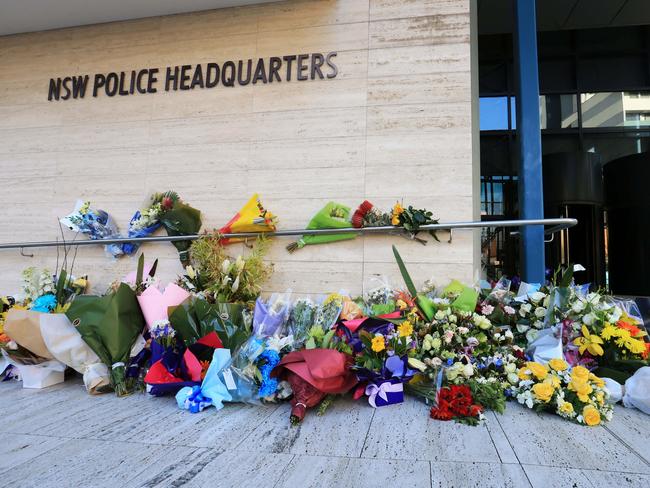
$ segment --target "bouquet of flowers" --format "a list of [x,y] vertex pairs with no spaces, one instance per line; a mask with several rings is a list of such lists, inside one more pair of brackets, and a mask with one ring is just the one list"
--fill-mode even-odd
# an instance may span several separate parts
[[159,320],[151,326],[151,365],[144,379],[148,393],[155,396],[162,396],[166,394],[174,394],[182,388],[197,386],[202,379],[204,371],[200,362],[191,351],[178,341],[176,332],[167,320]]
[[[239,212],[223,227],[219,231],[220,234],[240,233],[251,232],[272,232],[276,230],[277,221],[277,217],[263,207],[259,198],[258,194],[254,194]],[[241,238],[224,238],[220,240],[222,244],[227,244],[244,240]]]
[[546,366],[536,362],[529,362],[518,371],[520,381],[516,391],[516,397],[518,402],[532,409],[539,411],[549,411],[576,422],[590,426],[595,426],[606,420],[610,420],[613,412],[613,407],[607,403],[609,394],[602,379],[598,377],[582,366],[576,366],[572,368],[562,359],[552,359]]
[[[351,228],[350,215],[350,208],[341,204],[333,202],[329,202],[312,218],[306,228],[307,230]],[[342,233],[340,234],[327,234],[305,235],[299,240],[288,245],[287,250],[292,253],[306,245],[310,245],[321,244],[356,238],[357,234],[353,233]]]
[[255,303],[255,307],[253,319],[253,333],[258,336],[263,337],[277,336],[282,335],[284,331],[284,327],[288,321],[290,309],[290,291],[284,294],[273,294],[267,302],[260,297],[258,297]]
[[366,313],[371,316],[378,316],[390,314],[396,310],[396,298],[397,292],[388,282],[386,278],[381,279],[377,278],[374,278],[376,285],[367,293],[364,301],[367,306]]
[[317,305],[310,298],[301,298],[296,300],[290,312],[288,322],[288,331],[294,338],[297,347],[302,346],[307,339],[310,329],[314,322],[315,315],[318,309]]
[[436,405],[431,408],[430,413],[431,418],[446,421],[451,420],[468,425],[477,425],[479,421],[483,418],[484,407],[476,402],[473,397],[471,389],[469,385],[464,384],[462,385],[452,385],[447,387],[443,387],[438,391],[436,399]]
[[121,284],[117,289],[104,296],[78,296],[71,304],[66,313],[85,341],[110,369],[110,383],[118,396],[122,396],[129,393],[126,386],[125,367],[130,357],[131,349],[144,327],[144,320],[134,292],[127,284]]
[[35,267],[29,267],[23,271],[23,291],[25,295],[25,301],[28,308],[36,312],[42,312],[46,313],[57,312],[64,312],[67,307],[74,297],[85,292],[88,284],[86,277],[76,278],[68,274],[68,273],[63,265],[57,275],[53,275],[49,270],[45,269],[39,272]]
[[[103,210],[92,208],[90,202],[79,199],[76,203],[73,212],[66,216],[60,219],[61,224],[75,232],[84,234],[93,240],[112,239],[120,237],[116,226],[109,214]],[[122,254],[121,246],[113,245],[107,245],[106,249],[113,257]]]
[[246,303],[251,303],[255,301],[261,292],[263,284],[270,278],[273,270],[272,266],[264,262],[264,258],[269,248],[269,241],[260,235],[257,240],[251,252],[246,256],[239,256],[235,259],[227,255],[218,234],[203,237],[194,242],[191,248],[192,266],[186,268],[187,274],[179,279],[178,284],[190,292],[203,297],[210,302],[231,303],[237,302]]
[[[154,194],[149,200],[142,209],[136,211],[130,221],[127,236],[130,238],[138,238],[152,236],[162,225],[160,218],[163,212],[162,200],[164,194]],[[134,243],[126,243],[119,245],[120,251],[124,254],[133,256],[141,244],[133,242]]]
[[4,356],[11,365],[16,367],[23,382],[23,388],[44,388],[64,381],[65,365],[56,360],[45,344],[41,330],[40,321],[42,313],[31,311],[18,307],[14,307],[7,312],[4,327],[4,332],[9,340],[2,349]]
[[40,314],[40,330],[44,344],[55,359],[82,374],[85,387],[90,394],[98,394],[109,391],[110,380],[107,367],[83,339],[78,331],[64,313],[53,313],[51,314]]
[[415,318],[415,312],[396,327],[391,323],[373,333],[363,330],[359,331],[359,337],[364,347],[356,356],[354,369],[359,380],[366,383],[365,393],[369,398],[369,404],[374,407],[383,406],[403,402],[403,383],[411,379],[416,372],[408,366],[409,355],[415,355],[417,346],[414,334],[414,327],[412,322]]
[[[398,202],[393,207],[390,212],[383,212],[375,207],[371,202],[365,200],[357,209],[353,214],[351,221],[352,225],[357,228],[368,227],[379,227],[390,226],[401,227],[403,230],[402,235],[426,245],[426,241],[417,237],[421,226],[431,224],[436,224],[440,221],[432,218],[433,213],[425,209],[416,209],[411,206],[405,208],[402,203]],[[439,240],[434,229],[427,232],[436,240]]]
[[[160,223],[165,229],[169,236],[195,235],[199,232],[202,224],[200,211],[183,202],[177,193],[172,191],[154,194],[151,198],[152,205],[160,204],[160,212],[158,216]],[[186,266],[189,262],[190,258],[189,251],[191,245],[190,241],[173,241],[173,245],[177,248],[181,262]]]
[[302,421],[308,408],[318,405],[329,394],[342,394],[351,390],[358,381],[350,368],[354,362],[353,356],[331,349],[324,349],[318,348],[291,352],[282,358],[273,375],[288,382],[293,392],[290,422],[295,425]]

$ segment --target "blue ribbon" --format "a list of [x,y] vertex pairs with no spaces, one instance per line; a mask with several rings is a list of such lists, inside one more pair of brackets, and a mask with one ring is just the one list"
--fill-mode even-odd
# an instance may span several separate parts
[[201,389],[201,387],[197,385],[192,388],[192,392],[186,401],[186,404],[190,413],[198,413],[208,406],[212,405],[212,399],[203,395]]

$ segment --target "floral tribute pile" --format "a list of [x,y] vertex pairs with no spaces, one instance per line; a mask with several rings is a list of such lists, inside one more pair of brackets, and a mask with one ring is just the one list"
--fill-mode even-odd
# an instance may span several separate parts
[[[467,286],[455,280],[443,287],[428,283],[417,289],[396,247],[392,247],[404,284],[377,279],[363,296],[353,297],[335,293],[316,299],[293,297],[290,291],[263,298],[260,292],[274,270],[265,259],[270,243],[262,234],[242,256],[229,255],[224,232],[272,231],[278,221],[254,196],[222,229],[192,242],[176,241],[185,263],[184,273],[173,283],[160,283],[156,278],[157,262],[148,263],[142,254],[133,273],[115,282],[102,296],[86,295],[87,277],[73,277],[74,260],[66,255],[55,271],[28,269],[24,274],[25,285],[20,297],[3,297],[0,318],[0,371],[6,379],[22,380],[25,387],[42,388],[63,381],[66,367],[81,373],[89,394],[113,391],[119,396],[142,392],[159,397],[173,397],[179,408],[195,413],[234,402],[258,405],[271,402],[291,401],[291,424],[300,423],[311,408],[321,414],[342,394],[365,400],[372,408],[389,408],[410,395],[425,401],[432,419],[476,425],[488,409],[502,414],[508,400],[591,427],[610,419],[613,411],[608,386],[635,380],[637,385],[647,369],[650,343],[635,305],[575,284],[571,270],[559,270],[546,284],[515,283],[505,278],[484,288]],[[429,212],[398,204],[387,214],[365,201],[355,212],[331,201],[311,220],[310,229],[392,225],[412,239],[423,224],[434,222]],[[153,195],[147,207],[134,214],[128,235],[150,235],[158,225],[179,236],[198,232],[201,215],[172,192]],[[82,204],[70,221],[82,229],[97,229],[106,216]],[[290,249],[344,239],[336,234],[304,237]],[[133,248],[122,248],[123,254],[137,251]]]

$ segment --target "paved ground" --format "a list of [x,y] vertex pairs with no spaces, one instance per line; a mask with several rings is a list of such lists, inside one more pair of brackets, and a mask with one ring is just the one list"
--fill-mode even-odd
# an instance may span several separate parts
[[650,416],[618,407],[613,421],[606,427],[592,428],[581,427],[550,415],[539,416],[512,403],[504,416],[491,414],[481,427],[468,427],[429,419],[426,405],[410,398],[402,405],[374,410],[364,402],[339,401],[322,417],[309,414],[301,427],[288,426],[289,405],[255,407],[230,404],[218,413],[213,408],[198,415],[178,410],[173,400],[136,395],[122,399],[109,395],[89,397],[80,382],[75,380],[41,391],[22,389],[20,383],[0,383],[0,487],[129,487],[133,486],[288,487],[457,487],[474,486],[650,487]]

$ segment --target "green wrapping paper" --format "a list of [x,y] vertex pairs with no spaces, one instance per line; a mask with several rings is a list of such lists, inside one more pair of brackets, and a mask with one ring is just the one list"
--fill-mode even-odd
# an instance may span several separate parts
[[169,319],[172,326],[180,335],[188,347],[211,332],[216,332],[224,347],[233,351],[246,341],[250,334],[250,330],[246,323],[244,313],[246,308],[243,304],[231,303],[223,303],[211,304],[202,299],[190,297],[178,306],[170,309]]
[[128,394],[125,378],[125,367],[130,357],[130,352],[137,337],[142,331],[144,327],[144,319],[137,301],[135,292],[122,282],[117,290],[104,296],[77,296],[71,304],[66,314],[76,327],[83,339],[109,368],[111,385],[119,397]]
[[[172,208],[166,211],[161,215],[160,220],[168,235],[173,236],[198,234],[202,224],[200,211],[186,204],[179,199],[173,202]],[[177,248],[181,262],[185,265],[189,264],[189,249],[192,241],[174,241],[173,245]]]
[[[306,228],[308,230],[348,228],[353,226],[350,221],[350,208],[341,204],[333,202],[329,202],[312,218]],[[307,245],[321,244],[356,238],[357,233],[349,233],[347,234],[310,235],[306,235],[297,241],[288,245],[286,250],[293,252]]]

